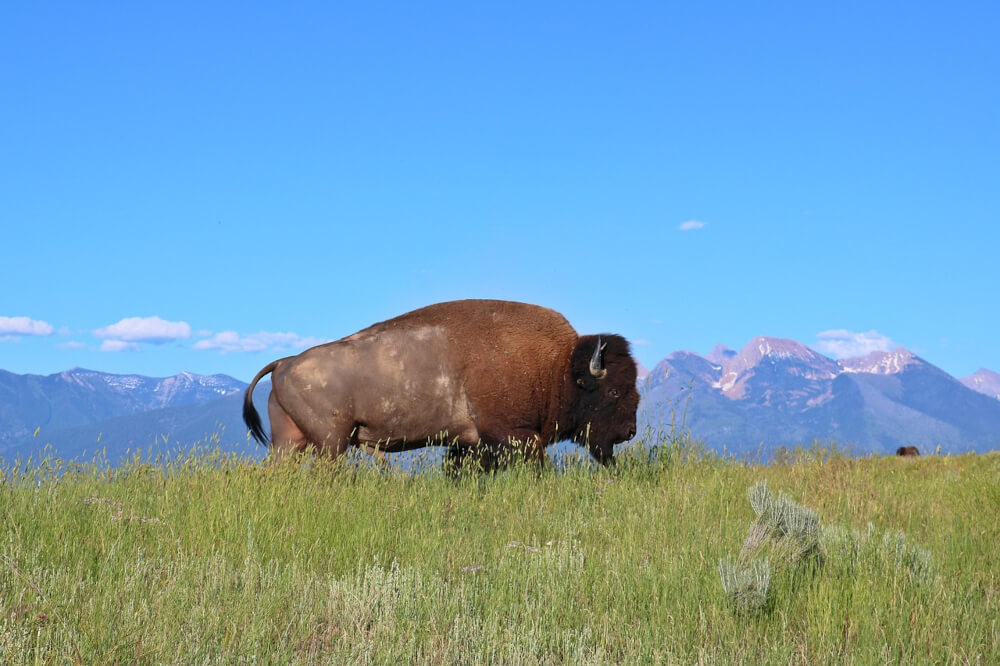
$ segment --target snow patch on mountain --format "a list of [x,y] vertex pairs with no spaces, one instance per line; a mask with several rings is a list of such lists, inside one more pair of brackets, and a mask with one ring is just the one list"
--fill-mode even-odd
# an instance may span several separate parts
[[902,348],[898,348],[890,352],[876,351],[862,357],[841,360],[840,365],[843,371],[849,373],[863,373],[884,375],[897,374],[903,372],[910,366],[921,363],[921,359],[911,352]]

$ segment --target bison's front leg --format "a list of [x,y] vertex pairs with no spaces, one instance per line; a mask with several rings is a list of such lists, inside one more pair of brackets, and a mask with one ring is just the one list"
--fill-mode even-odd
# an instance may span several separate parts
[[458,443],[448,447],[445,454],[444,466],[446,471],[453,475],[457,474],[464,470],[474,472],[490,472],[496,469],[496,456],[490,446],[482,442],[471,444]]
[[491,462],[494,468],[504,467],[516,461],[522,461],[537,464],[539,468],[544,467],[546,462],[545,447],[542,442],[539,433],[533,430],[525,429],[515,429],[507,434],[504,438],[497,441],[490,442],[487,446],[492,458]]
[[507,439],[507,448],[511,453],[528,461],[536,462],[539,466],[544,466],[546,462],[545,447],[537,431],[525,429],[518,429],[511,433]]
[[465,468],[486,472],[492,472],[507,466],[517,460],[530,461],[542,467],[546,463],[545,448],[537,431],[526,429],[516,429],[501,437],[494,439],[484,438],[474,444],[459,444],[449,447],[445,459],[446,468],[453,471]]

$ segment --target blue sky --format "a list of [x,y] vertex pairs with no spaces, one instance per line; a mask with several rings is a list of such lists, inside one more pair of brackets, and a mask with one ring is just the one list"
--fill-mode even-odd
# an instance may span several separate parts
[[4,278],[0,284],[0,369],[48,375],[74,366],[151,375],[222,372],[247,380],[268,361],[428,303],[473,296],[537,302],[561,311],[581,333],[618,332],[631,339],[639,361],[650,367],[675,349],[706,353],[718,342],[738,349],[757,334],[793,338],[835,355],[902,345],[959,377],[984,367],[1000,371],[998,272],[1000,199],[1000,10],[995,3],[682,3],[488,3],[233,3],[5,3],[0,10],[0,215]]

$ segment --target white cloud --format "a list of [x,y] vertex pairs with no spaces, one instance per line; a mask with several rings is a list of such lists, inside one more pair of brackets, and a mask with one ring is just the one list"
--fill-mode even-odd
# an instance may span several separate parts
[[157,316],[150,317],[133,317],[125,318],[114,324],[94,330],[94,334],[98,337],[116,341],[141,342],[160,344],[174,340],[190,337],[191,331],[190,325],[183,321],[173,322],[164,320]]
[[77,341],[70,341],[56,345],[58,348],[65,349],[86,349],[88,346],[84,343]]
[[139,351],[139,345],[136,343],[113,339],[108,339],[103,341],[100,347],[100,351],[105,352]]
[[0,336],[24,335],[35,336],[47,336],[52,334],[54,330],[52,326],[46,322],[38,320],[34,320],[24,316],[10,317],[0,316]]
[[269,349],[302,349],[326,342],[326,340],[310,337],[303,337],[291,332],[261,332],[253,334],[242,335],[234,331],[223,331],[216,334],[210,338],[197,341],[192,348],[199,350],[216,350],[223,353],[263,351]]
[[844,329],[836,329],[821,332],[817,334],[817,342],[813,347],[818,351],[838,359],[857,357],[863,356],[875,351],[889,351],[899,346],[888,337],[874,330],[863,332],[855,332]]
[[701,229],[707,225],[707,223],[702,221],[694,220],[690,220],[684,222],[678,226],[678,230],[683,231],[689,231]]

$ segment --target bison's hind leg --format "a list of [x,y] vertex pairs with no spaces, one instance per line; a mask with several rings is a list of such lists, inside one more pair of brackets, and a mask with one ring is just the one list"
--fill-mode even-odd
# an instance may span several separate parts
[[271,458],[279,459],[305,451],[309,443],[308,439],[305,434],[292,419],[290,415],[281,407],[272,391],[268,401],[268,411],[271,429]]
[[[316,454],[335,459],[346,451],[355,433],[355,425],[346,419],[339,419],[330,414],[323,418],[309,410],[308,405],[298,410],[294,416],[283,408],[272,392],[268,405],[272,434],[272,456],[277,458],[306,452],[312,445]],[[312,426],[301,426],[303,422],[317,424]]]

